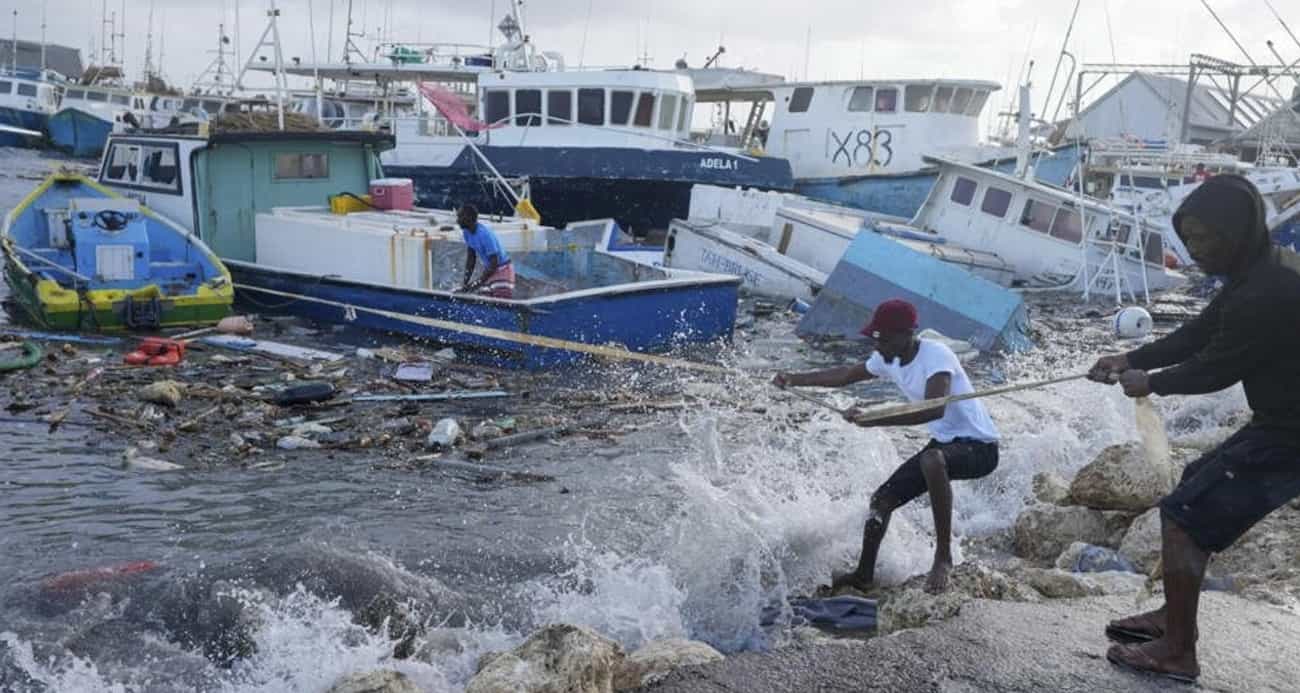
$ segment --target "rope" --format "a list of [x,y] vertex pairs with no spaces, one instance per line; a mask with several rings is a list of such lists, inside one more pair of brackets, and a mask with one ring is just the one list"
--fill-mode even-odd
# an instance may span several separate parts
[[926,411],[944,406],[951,403],[1038,388],[1085,378],[1088,374],[1075,374],[1047,380],[1011,385],[975,392],[941,398],[922,400],[917,402],[871,410],[854,420],[858,423],[869,422]]

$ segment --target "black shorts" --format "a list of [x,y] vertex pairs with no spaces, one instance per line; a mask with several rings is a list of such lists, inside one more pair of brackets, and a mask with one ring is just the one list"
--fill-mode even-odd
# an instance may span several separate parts
[[1219,552],[1226,549],[1268,514],[1300,495],[1300,436],[1293,432],[1264,429],[1248,426],[1185,468],[1179,485],[1159,504],[1164,514],[1185,531],[1199,547],[1208,552]]
[[967,438],[957,438],[946,444],[932,439],[922,450],[902,464],[876,492],[877,497],[886,496],[901,506],[926,493],[928,489],[921,467],[921,457],[925,452],[936,449],[943,452],[949,479],[976,479],[989,475],[997,468],[999,457],[998,444],[994,442],[985,442]]

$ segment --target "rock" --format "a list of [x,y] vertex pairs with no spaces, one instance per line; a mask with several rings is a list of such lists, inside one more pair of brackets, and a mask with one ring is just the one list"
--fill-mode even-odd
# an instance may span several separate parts
[[469,682],[465,693],[612,693],[615,672],[619,670],[625,654],[617,643],[583,627],[561,624],[548,626],[535,633],[513,650],[484,659],[478,672]]
[[1017,578],[1022,579],[1045,597],[1054,599],[1109,595],[1114,594],[1135,594],[1142,589],[1146,581],[1145,576],[1129,572],[1113,571],[1090,573],[1075,573],[1057,569],[1026,568],[1016,574]]
[[1034,497],[1041,503],[1052,505],[1067,505],[1069,501],[1069,484],[1059,475],[1054,472],[1041,472],[1034,475],[1032,482]]
[[329,434],[333,432],[331,428],[315,422],[309,422],[295,426],[292,430],[292,436],[304,437]]
[[279,449],[286,450],[313,449],[319,449],[322,447],[320,443],[306,438],[292,435],[282,437],[277,441],[276,445]]
[[1166,461],[1161,469],[1148,461],[1141,445],[1137,443],[1109,446],[1091,463],[1079,471],[1069,488],[1072,502],[1091,508],[1103,510],[1117,510],[1141,513],[1152,507],[1172,489],[1169,484],[1174,475]]
[[1019,516],[1013,529],[1013,550],[1017,556],[1046,562],[1055,560],[1066,548],[1076,541],[1100,545],[1108,542],[1109,534],[1104,515],[1100,511],[1076,506],[1067,507],[1040,505],[1029,508]]
[[123,468],[146,471],[170,471],[183,470],[183,466],[163,460],[138,455],[137,447],[129,447],[124,451],[123,460]]
[[340,679],[326,693],[421,693],[420,689],[405,675],[399,672],[391,670],[380,670],[363,674],[352,674]]
[[355,617],[356,622],[368,628],[374,634],[386,628],[386,636],[396,643],[392,654],[395,659],[406,659],[416,652],[415,641],[423,633],[423,627],[412,616],[408,608],[386,593],[379,593]]
[[1104,511],[1101,512],[1107,527],[1108,537],[1103,546],[1114,548],[1118,548],[1126,532],[1138,513],[1122,511]]
[[878,633],[884,634],[900,630],[919,627],[931,622],[949,618],[958,613],[963,604],[973,599],[989,599],[1001,601],[1039,601],[1042,597],[1033,587],[1002,573],[974,563],[965,563],[954,568],[950,576],[948,590],[938,595],[932,595],[923,590],[926,575],[915,576],[904,583],[898,590],[886,596],[881,603],[878,613]]
[[182,398],[183,385],[171,380],[165,380],[155,382],[142,388],[138,395],[140,400],[173,408],[178,405]]
[[1296,557],[1300,555],[1300,512],[1288,506],[1283,506],[1266,517],[1224,552],[1215,556],[1213,568],[1216,573],[1241,576],[1248,575],[1264,575],[1296,568]]
[[1156,507],[1149,510],[1134,521],[1124,536],[1120,546],[1121,554],[1133,561],[1140,570],[1145,573],[1153,569],[1161,557],[1162,529],[1160,509]]
[[446,418],[437,422],[427,438],[426,443],[427,447],[434,449],[452,447],[460,439],[462,432],[461,427],[454,419]]
[[625,690],[648,685],[664,677],[671,671],[681,667],[700,665],[723,660],[724,656],[715,649],[705,643],[683,639],[655,640],[647,643],[627,657],[615,675],[614,690]]

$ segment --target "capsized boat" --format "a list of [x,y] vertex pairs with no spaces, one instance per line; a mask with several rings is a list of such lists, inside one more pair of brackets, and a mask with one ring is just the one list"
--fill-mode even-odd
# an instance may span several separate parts
[[228,270],[201,240],[175,223],[81,175],[59,171],[48,178],[6,215],[0,233],[0,249],[4,254],[5,276],[13,299],[30,320],[43,328],[82,331],[115,331],[209,324],[227,315],[233,298],[233,285]]

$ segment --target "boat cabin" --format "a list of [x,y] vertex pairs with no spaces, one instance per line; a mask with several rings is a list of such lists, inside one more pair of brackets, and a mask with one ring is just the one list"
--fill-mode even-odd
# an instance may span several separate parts
[[715,129],[698,134],[695,139],[724,146],[762,147],[768,155],[789,159],[797,180],[840,178],[864,175],[888,175],[915,172],[925,167],[923,156],[935,154],[954,156],[979,146],[979,121],[992,93],[1001,89],[996,82],[939,79],[935,80],[874,80],[741,85],[733,81],[718,89],[698,89],[699,102],[717,104],[719,112]]
[[8,70],[0,72],[0,109],[13,109],[13,111],[39,113],[49,115],[58,109],[59,87],[55,82],[43,79],[38,71],[21,69],[15,72]]
[[1165,270],[1165,252],[1161,230],[1139,218],[1115,209],[1098,200],[981,167],[940,159],[929,159],[940,166],[939,175],[928,199],[912,221],[912,227],[930,232],[960,246],[993,252],[1015,269],[1019,283],[1027,286],[1083,289],[1088,282],[1093,289],[1105,290],[1115,285],[1093,282],[1096,277],[1119,270],[1125,289],[1140,292],[1167,288],[1182,278]]
[[209,136],[141,133],[112,135],[106,146],[97,178],[101,184],[134,198],[196,233],[223,259],[256,262],[255,215],[279,207],[327,205],[330,197],[341,193],[366,194],[371,180],[381,177],[378,153],[392,146],[392,137],[371,133],[344,131],[306,132],[264,132],[215,133]]

